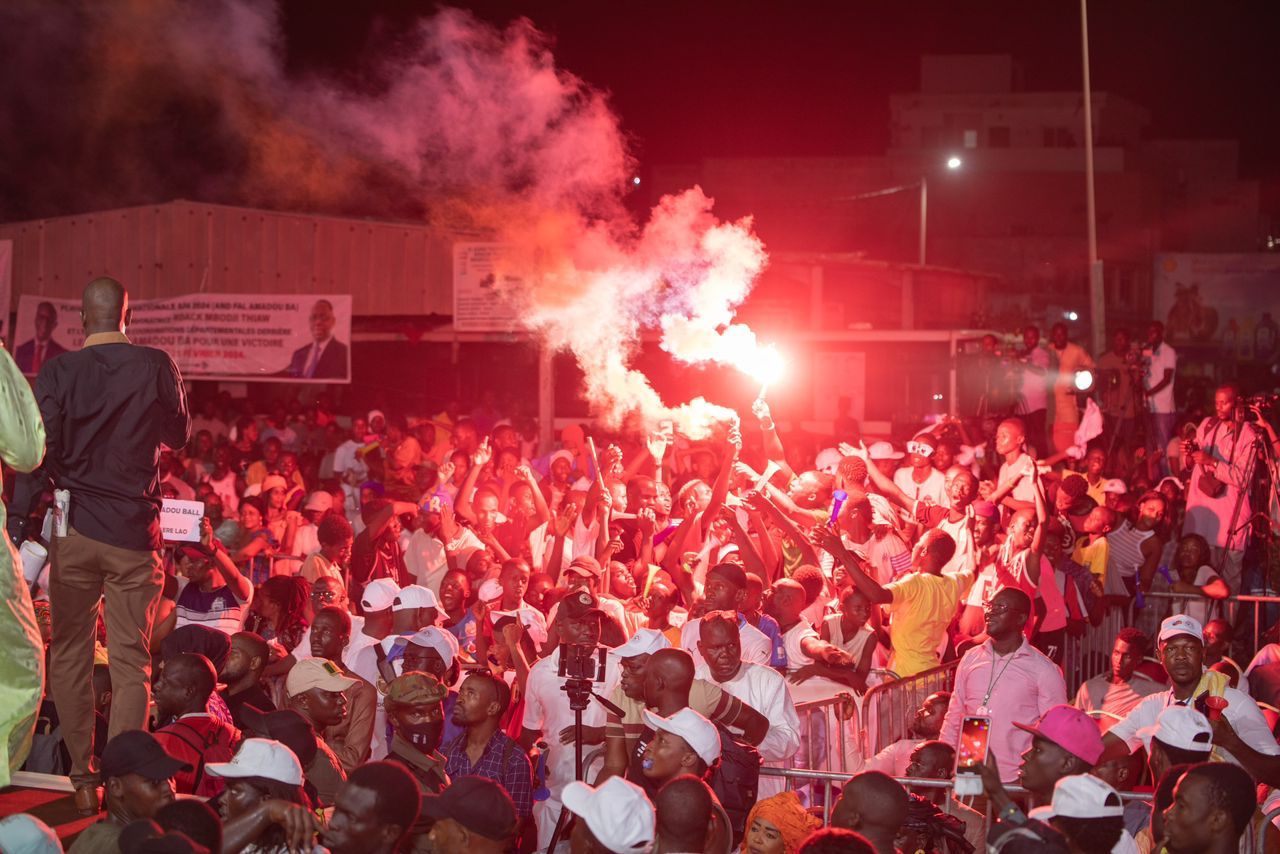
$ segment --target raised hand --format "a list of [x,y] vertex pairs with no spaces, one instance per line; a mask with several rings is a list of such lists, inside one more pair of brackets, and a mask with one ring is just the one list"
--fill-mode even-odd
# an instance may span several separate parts
[[656,465],[660,465],[665,455],[668,445],[668,438],[663,432],[654,432],[649,434],[646,444],[649,453]]
[[810,542],[815,546],[823,549],[832,555],[836,555],[844,552],[843,542],[838,534],[829,522],[824,521],[815,525],[809,535]]
[[600,460],[603,473],[606,477],[615,478],[620,478],[623,472],[623,466],[622,464],[623,454],[620,448],[615,444],[611,444],[605,448]]
[[535,483],[534,475],[530,467],[526,465],[520,465],[515,468],[514,473],[517,478],[529,483]]
[[763,399],[758,398],[753,401],[751,408],[753,414],[759,421],[772,420],[771,413],[768,403]]
[[444,484],[450,482],[456,472],[456,464],[450,459],[439,466],[438,475],[440,484]]
[[579,513],[579,509],[575,503],[570,501],[565,501],[562,505],[559,511],[553,520],[553,531],[556,536],[564,537],[571,528]]
[[643,536],[648,537],[652,537],[656,528],[656,516],[654,512],[651,508],[642,508],[637,513],[637,526]]
[[471,456],[472,465],[482,467],[488,464],[492,458],[493,451],[487,436],[480,444]]

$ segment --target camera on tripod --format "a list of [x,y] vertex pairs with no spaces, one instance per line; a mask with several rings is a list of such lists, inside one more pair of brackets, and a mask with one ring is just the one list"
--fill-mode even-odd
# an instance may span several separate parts
[[1264,417],[1270,418],[1276,403],[1280,399],[1280,395],[1274,394],[1255,394],[1241,400],[1238,405],[1238,420],[1256,423],[1259,419],[1257,415],[1251,410],[1256,405]]
[[593,683],[605,681],[607,647],[566,643],[561,646],[558,671],[558,675],[566,680],[562,688],[569,696],[571,709],[586,709],[592,694]]

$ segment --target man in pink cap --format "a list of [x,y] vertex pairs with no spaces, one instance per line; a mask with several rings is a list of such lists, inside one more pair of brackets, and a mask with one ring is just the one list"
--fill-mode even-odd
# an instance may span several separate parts
[[1102,735],[1097,724],[1088,714],[1064,703],[1050,708],[1035,726],[1015,722],[1016,727],[1033,735],[1031,745],[1022,755],[1022,762],[1019,772],[1019,783],[1031,793],[1034,807],[1050,804],[1056,782],[1067,776],[1089,773],[1103,753]]

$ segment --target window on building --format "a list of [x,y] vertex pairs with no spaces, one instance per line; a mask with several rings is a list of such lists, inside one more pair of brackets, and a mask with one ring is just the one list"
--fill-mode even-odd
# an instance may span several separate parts
[[1006,148],[1010,147],[1010,128],[1006,126],[994,126],[988,128],[988,146],[992,148]]
[[1047,127],[1043,129],[1043,143],[1045,148],[1071,148],[1075,147],[1075,137],[1069,129],[1062,127]]

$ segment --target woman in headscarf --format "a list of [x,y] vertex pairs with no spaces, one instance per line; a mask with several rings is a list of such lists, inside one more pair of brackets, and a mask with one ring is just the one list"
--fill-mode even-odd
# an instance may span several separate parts
[[747,816],[746,831],[740,851],[744,854],[795,854],[806,837],[821,826],[821,822],[805,810],[796,794],[789,790],[759,801]]

